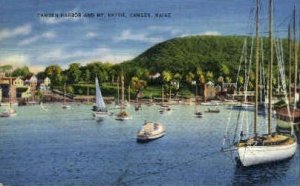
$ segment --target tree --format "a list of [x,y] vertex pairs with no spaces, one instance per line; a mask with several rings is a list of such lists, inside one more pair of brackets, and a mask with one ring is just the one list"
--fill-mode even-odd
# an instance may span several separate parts
[[50,78],[51,82],[51,85],[55,86],[59,85],[62,85],[62,78],[63,80],[62,74],[62,70],[60,66],[58,65],[51,65],[47,67],[46,67],[45,71],[45,75]]
[[90,69],[85,69],[84,74],[84,80],[87,82],[91,81],[91,74],[89,70]]
[[224,64],[221,64],[221,71],[223,76],[226,76],[230,74],[230,71],[226,64],[222,63]]
[[11,75],[14,77],[19,77],[19,76],[23,77],[27,77],[32,75],[33,73],[32,74],[27,66],[23,66],[25,67],[21,67],[14,70]]
[[169,71],[166,70],[162,72],[162,76],[164,84],[165,83],[169,83],[172,79],[172,73]]
[[80,68],[81,67],[80,63],[73,63],[69,65],[69,69],[67,70],[67,74],[68,80],[67,80],[69,84],[75,83],[75,84],[79,82],[80,80],[80,78],[82,74]]
[[207,81],[212,81],[214,76],[213,73],[214,72],[209,71],[206,73],[206,77]]
[[185,77],[186,82],[189,84],[191,84],[195,77],[195,76],[192,72],[188,72]]
[[133,78],[132,76],[131,83],[131,87],[132,87],[139,92],[147,85],[146,81],[142,80],[141,81],[138,77],[134,76]]

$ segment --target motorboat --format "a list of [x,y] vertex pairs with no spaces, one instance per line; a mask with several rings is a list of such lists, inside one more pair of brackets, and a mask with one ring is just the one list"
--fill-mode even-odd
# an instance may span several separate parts
[[137,133],[137,142],[141,143],[148,142],[152,140],[154,140],[160,138],[164,136],[166,132],[165,133],[165,128],[161,123],[155,122],[148,122],[146,120],[142,127]]

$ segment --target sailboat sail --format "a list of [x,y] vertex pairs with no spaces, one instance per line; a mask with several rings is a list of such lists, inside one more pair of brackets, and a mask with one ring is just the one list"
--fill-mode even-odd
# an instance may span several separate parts
[[98,109],[99,110],[103,111],[106,110],[106,106],[104,101],[102,95],[98,81],[98,80],[97,76],[95,81],[96,87],[96,105]]

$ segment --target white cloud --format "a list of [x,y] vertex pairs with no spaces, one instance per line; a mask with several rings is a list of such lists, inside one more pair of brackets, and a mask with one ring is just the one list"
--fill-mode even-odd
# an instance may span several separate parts
[[30,59],[29,61],[29,56],[22,54],[13,54],[11,55],[2,57],[1,59],[0,57],[1,64],[9,64],[13,66],[20,67],[18,66],[23,66],[29,63]]
[[29,68],[30,71],[34,73],[36,73],[41,72],[45,70],[45,67],[41,65],[30,65]]
[[131,59],[135,56],[132,56],[128,54],[115,55],[109,48],[104,47],[94,48],[96,49],[89,51],[77,50],[72,52],[68,51],[67,52],[65,48],[58,48],[49,52],[44,53],[37,57],[37,60],[40,61],[56,62],[75,59],[78,61],[90,62],[93,61],[99,61],[117,63],[127,60]]
[[127,40],[135,41],[139,41],[151,43],[155,43],[160,42],[164,40],[162,37],[152,37],[147,34],[143,33],[134,33],[129,29],[127,29],[122,32],[120,36],[114,37],[114,40],[117,41],[129,41]]
[[30,24],[27,24],[20,26],[13,29],[6,29],[0,30],[0,41],[6,39],[14,37],[21,35],[26,35],[30,34],[32,30],[32,26]]
[[39,40],[44,39],[52,39],[56,37],[56,33],[54,32],[46,32],[40,35],[37,35],[23,40],[18,43],[19,46],[22,46],[31,44]]
[[202,35],[209,36],[217,36],[222,35],[220,32],[216,31],[204,31],[206,32],[197,33],[199,34],[194,34],[186,32],[180,35],[179,37],[185,37],[190,36],[200,35],[204,36]]
[[90,39],[93,38],[97,37],[99,35],[97,33],[93,32],[88,32],[86,35],[86,37]]
[[197,35],[207,35],[216,36],[221,35],[221,33],[217,31],[208,31],[200,33]]

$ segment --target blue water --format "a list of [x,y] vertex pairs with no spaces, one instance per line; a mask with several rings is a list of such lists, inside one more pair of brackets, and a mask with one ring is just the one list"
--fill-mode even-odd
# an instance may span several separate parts
[[[238,168],[231,158],[220,151],[227,120],[230,111],[225,106],[221,107],[221,114],[206,114],[204,118],[193,118],[194,106],[174,106],[170,114],[159,114],[157,106],[143,106],[141,111],[135,113],[133,105],[128,110],[134,119],[123,122],[117,121],[112,118],[108,118],[101,122],[97,122],[92,118],[90,110],[92,106],[82,105],[73,105],[71,110],[63,110],[60,104],[46,105],[48,111],[42,110],[40,106],[17,107],[18,116],[10,118],[0,118],[0,183],[7,185],[243,185],[299,185],[299,150],[291,160],[280,163],[249,168]],[[145,120],[158,121],[165,125],[167,132],[163,138],[144,144],[136,144],[136,133]],[[232,113],[234,117],[238,112],[233,110]]]

